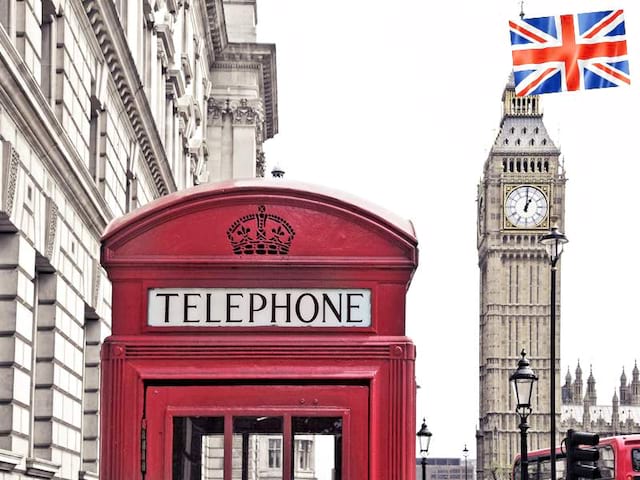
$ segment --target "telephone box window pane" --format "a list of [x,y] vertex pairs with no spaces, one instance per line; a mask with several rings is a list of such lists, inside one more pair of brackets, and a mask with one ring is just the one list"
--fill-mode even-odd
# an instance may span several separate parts
[[173,480],[194,480],[222,478],[224,465],[224,417],[173,417]]
[[342,417],[293,417],[292,421],[293,443],[293,470],[294,478],[306,478],[310,475],[316,480],[341,480],[342,454]]
[[240,480],[258,479],[273,480],[282,478],[283,418],[279,417],[233,417],[233,453],[232,457],[233,467],[232,478]]
[[634,448],[631,453],[632,457],[632,467],[634,471],[640,471],[640,449]]

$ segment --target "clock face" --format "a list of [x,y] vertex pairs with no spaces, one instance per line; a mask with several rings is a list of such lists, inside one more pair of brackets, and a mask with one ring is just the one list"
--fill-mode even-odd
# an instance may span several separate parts
[[541,224],[547,216],[548,210],[548,203],[547,198],[543,191],[536,187],[525,185],[514,188],[508,195],[505,201],[505,214],[508,221],[514,226],[520,228],[534,228]]

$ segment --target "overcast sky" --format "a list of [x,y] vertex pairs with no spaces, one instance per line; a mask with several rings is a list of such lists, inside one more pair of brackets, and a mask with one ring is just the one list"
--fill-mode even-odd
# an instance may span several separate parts
[[[475,431],[478,421],[478,275],[476,241],[476,191],[485,159],[498,131],[501,114],[501,95],[512,64],[507,20],[519,17],[519,0],[457,1],[393,0],[258,0],[258,42],[276,43],[279,134],[265,144],[269,172],[276,163],[286,171],[285,178],[330,186],[363,197],[413,221],[420,244],[420,264],[409,291],[407,331],[417,345],[418,419],[425,417],[433,436],[429,456],[460,456],[465,443],[475,458]],[[561,383],[568,367],[574,372],[578,358],[587,377],[592,363],[600,403],[610,404],[624,365],[629,378],[635,361],[640,355],[638,223],[640,219],[640,158],[638,154],[640,95],[640,11],[638,0],[527,0],[524,7],[527,18],[623,8],[625,12],[632,87],[547,95],[543,99],[546,127],[563,154],[567,174],[566,233],[570,240],[562,260]]]

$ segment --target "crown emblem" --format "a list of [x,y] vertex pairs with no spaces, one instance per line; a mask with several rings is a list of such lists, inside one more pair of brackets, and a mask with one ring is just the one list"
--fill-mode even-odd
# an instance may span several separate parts
[[257,213],[245,215],[234,222],[227,231],[227,235],[231,243],[234,254],[239,255],[284,255],[288,254],[295,232],[288,222],[276,215],[266,213],[265,205],[260,205]]

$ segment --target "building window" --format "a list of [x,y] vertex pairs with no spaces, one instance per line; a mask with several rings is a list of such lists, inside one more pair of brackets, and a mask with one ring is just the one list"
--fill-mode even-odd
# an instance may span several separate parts
[[312,440],[296,440],[296,465],[298,470],[311,470],[312,466],[311,459],[313,443]]
[[282,443],[280,438],[271,438],[268,442],[268,464],[269,468],[281,468],[281,457]]

